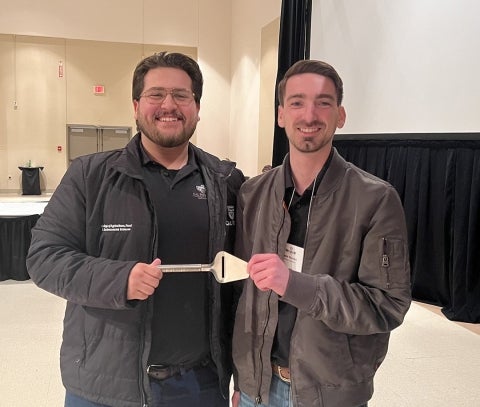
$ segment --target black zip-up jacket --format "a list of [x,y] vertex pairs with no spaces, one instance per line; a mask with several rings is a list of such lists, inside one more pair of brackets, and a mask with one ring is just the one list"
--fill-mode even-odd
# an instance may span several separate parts
[[[80,157],[72,163],[32,232],[32,242],[27,258],[27,267],[32,280],[40,287],[67,300],[62,347],[60,356],[62,381],[68,391],[92,401],[117,407],[133,407],[148,406],[150,399],[149,381],[146,371],[151,342],[152,297],[146,301],[126,301],[127,283],[130,271],[137,262],[150,263],[156,256],[157,241],[156,218],[162,213],[155,213],[143,181],[138,133],[124,149],[117,150]],[[209,255],[212,260],[219,250],[232,251],[234,238],[236,194],[244,178],[233,162],[223,161],[190,144],[188,154],[194,154],[206,185],[209,214]],[[232,368],[231,353],[231,339],[237,296],[232,284],[220,284],[210,275],[209,291],[210,303],[209,328],[211,355],[218,372],[221,391],[227,398]]]

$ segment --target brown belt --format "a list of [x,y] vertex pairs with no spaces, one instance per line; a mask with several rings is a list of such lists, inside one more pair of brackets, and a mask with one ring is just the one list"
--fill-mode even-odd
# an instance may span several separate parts
[[282,367],[276,364],[272,363],[272,369],[273,373],[283,381],[289,383],[290,383],[290,371],[288,367]]

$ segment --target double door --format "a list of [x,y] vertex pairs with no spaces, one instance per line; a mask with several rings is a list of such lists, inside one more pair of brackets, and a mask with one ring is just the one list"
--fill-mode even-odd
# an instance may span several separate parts
[[132,127],[110,126],[76,125],[67,125],[67,141],[68,157],[69,163],[74,159],[80,156],[97,152],[106,151],[122,148],[127,144],[131,137]]

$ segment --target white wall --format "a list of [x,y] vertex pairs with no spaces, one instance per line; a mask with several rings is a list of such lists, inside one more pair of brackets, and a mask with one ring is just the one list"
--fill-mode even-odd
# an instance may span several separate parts
[[198,11],[199,27],[197,41],[199,63],[204,76],[204,89],[200,114],[200,121],[197,128],[197,145],[222,158],[229,158],[235,161],[235,153],[229,150],[230,100],[230,74],[231,68],[230,51],[231,29],[231,5],[229,1],[215,0],[201,0]]
[[79,2],[60,0],[0,0],[0,33],[75,39],[139,43],[153,43],[197,47],[199,63],[205,76],[205,87],[196,139],[199,146],[223,158],[227,157],[236,161],[246,174],[257,174],[257,151],[259,104],[259,77],[261,29],[280,15],[281,0],[266,0],[259,2],[252,0],[177,0],[173,3],[165,0],[146,0],[133,2],[129,0],[83,0]]
[[480,82],[477,77],[480,70],[480,26],[478,19],[480,12],[480,3],[476,0],[404,0],[400,1],[368,0],[313,0],[311,59],[324,59],[338,70],[344,81],[347,122],[341,133],[449,132],[480,132]]
[[[177,0],[173,3],[162,0],[84,0],[80,1],[66,0],[0,0],[0,32],[28,35],[33,35],[116,42],[155,43],[192,46],[197,45],[199,27],[205,23],[199,22],[198,11],[202,4],[203,0]],[[220,5],[224,2],[219,0],[214,3]]]
[[[232,65],[231,96],[232,104],[230,126],[230,150],[236,153],[234,158],[247,175],[258,175],[258,138],[262,136],[259,132],[259,119],[258,108],[260,101],[260,83],[261,29],[280,16],[281,6],[281,0],[233,0],[232,13],[232,28],[231,57]],[[275,84],[276,70],[273,78],[273,84]]]

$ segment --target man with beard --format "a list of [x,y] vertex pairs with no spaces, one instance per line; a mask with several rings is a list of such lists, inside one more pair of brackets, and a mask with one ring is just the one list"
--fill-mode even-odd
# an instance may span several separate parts
[[236,391],[233,397],[233,407],[269,406],[274,407],[364,407],[373,394],[373,375],[386,355],[390,331],[401,324],[411,302],[407,237],[404,215],[399,196],[392,186],[345,161],[331,145],[336,129],[344,126],[346,115],[342,102],[343,92],[342,80],[332,66],[320,61],[306,60],[293,65],[278,86],[278,124],[286,130],[290,150],[282,165],[247,181],[241,187],[238,200],[236,254],[248,261],[249,278],[246,282],[237,310],[233,343]]
[[218,284],[210,273],[162,273],[158,264],[209,264],[219,250],[232,251],[235,232],[236,195],[244,178],[233,162],[220,160],[189,143],[198,122],[203,83],[201,71],[194,60],[184,54],[163,52],[146,58],[138,64],[133,75],[132,98],[138,132],[124,149],[99,153],[78,158],[70,166],[33,231],[27,263],[31,278],[40,287],[67,300],[61,356],[62,379],[66,390],[65,407],[113,406],[117,407],[166,406],[185,407],[228,406],[229,384],[232,370],[231,339],[237,294],[232,284]]

